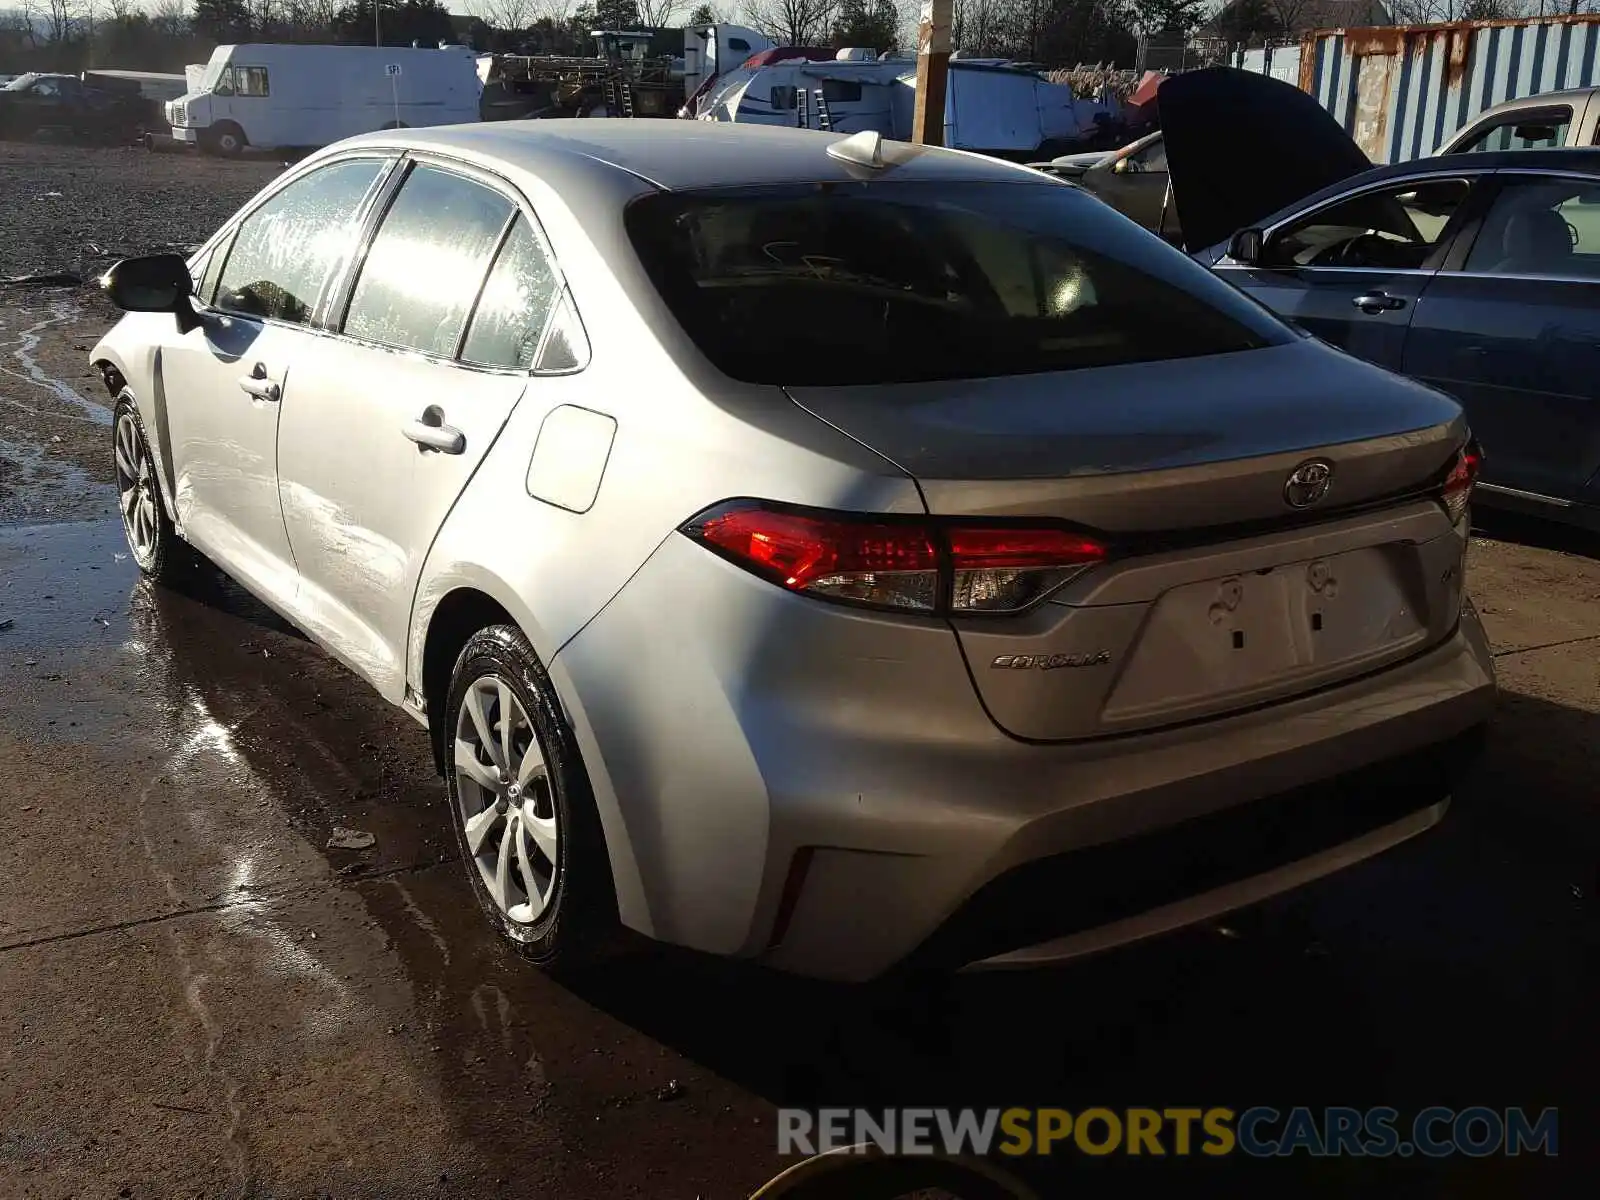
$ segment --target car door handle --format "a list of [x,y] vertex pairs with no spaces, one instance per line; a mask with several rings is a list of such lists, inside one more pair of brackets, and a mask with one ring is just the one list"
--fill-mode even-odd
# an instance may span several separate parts
[[264,364],[257,363],[249,375],[240,377],[238,382],[241,389],[255,399],[275,403],[281,399],[281,388],[278,383],[268,378]]
[[452,455],[458,455],[464,452],[466,444],[464,434],[458,429],[441,423],[433,424],[424,419],[408,422],[402,429],[404,436],[417,444],[423,450],[433,450]]
[[1407,303],[1404,299],[1390,296],[1382,292],[1364,293],[1354,298],[1353,305],[1371,316],[1384,311],[1393,311],[1403,309]]

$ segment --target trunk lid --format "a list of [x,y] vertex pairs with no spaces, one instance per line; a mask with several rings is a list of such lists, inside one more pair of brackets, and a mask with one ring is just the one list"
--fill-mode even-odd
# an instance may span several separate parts
[[1326,109],[1302,90],[1271,77],[1219,66],[1169,77],[1159,85],[1158,99],[1172,191],[1186,247],[1193,252],[1227,240],[1232,234],[1319,190],[1370,169],[1373,164]]
[[[1024,614],[953,620],[979,696],[998,725],[1017,737],[1055,741],[1154,728],[1279,700],[1399,661],[1447,636],[1457,621],[1464,535],[1422,491],[1446,471],[1467,433],[1458,405],[1443,395],[1302,339],[1278,347],[1211,357],[996,379],[855,387],[786,389],[799,405],[895,462],[916,480],[930,512],[939,516],[1063,521],[1096,532],[1110,547],[1110,558]],[[1290,476],[1312,459],[1331,469],[1327,496],[1298,508],[1288,502]]]

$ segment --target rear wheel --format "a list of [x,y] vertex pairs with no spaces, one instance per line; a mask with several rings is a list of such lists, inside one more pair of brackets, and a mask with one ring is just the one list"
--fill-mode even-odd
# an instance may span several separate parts
[[114,471],[118,495],[118,506],[131,555],[143,575],[169,585],[190,574],[195,560],[194,552],[180,539],[164,509],[154,461],[139,414],[130,394],[125,391],[117,398],[113,418]]
[[475,633],[457,659],[443,715],[448,809],[470,885],[492,924],[524,955],[543,966],[569,968],[591,961],[610,945],[616,926],[615,900],[604,840],[574,736],[558,705],[550,679],[520,629],[504,624]]

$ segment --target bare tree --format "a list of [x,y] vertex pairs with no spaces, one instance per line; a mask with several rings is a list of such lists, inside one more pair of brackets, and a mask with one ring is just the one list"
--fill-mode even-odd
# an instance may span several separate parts
[[668,23],[680,7],[681,0],[635,0],[641,27],[647,29],[667,27]]
[[186,0],[156,0],[148,9],[152,22],[156,28],[168,37],[177,38],[183,35],[189,29],[189,6]]
[[61,45],[70,39],[80,15],[80,7],[76,0],[24,0],[23,11],[30,24],[43,27],[46,45],[54,46]]
[[532,25],[538,16],[538,6],[534,0],[473,0],[467,7],[469,13],[493,29],[505,31],[521,31]]
[[[995,53],[1006,16],[1006,0],[954,0],[951,24],[951,46],[966,54],[981,57],[991,56]],[[919,25],[918,14],[913,14],[913,26]]]
[[838,0],[747,0],[744,13],[751,24],[780,45],[810,45],[826,39]]

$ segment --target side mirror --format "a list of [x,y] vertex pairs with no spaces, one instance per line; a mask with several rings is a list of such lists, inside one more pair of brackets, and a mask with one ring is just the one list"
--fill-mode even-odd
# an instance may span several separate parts
[[177,317],[180,327],[186,332],[198,322],[191,301],[194,285],[185,259],[175,254],[163,254],[120,260],[101,279],[101,286],[113,304],[127,312],[171,312]]
[[1121,175],[1132,173],[1137,170],[1131,158],[1123,158],[1114,163],[1112,167],[1112,172]]
[[1249,228],[1235,232],[1230,239],[1228,246],[1228,255],[1235,261],[1244,265],[1256,265],[1261,259],[1263,247],[1263,235],[1261,229]]

